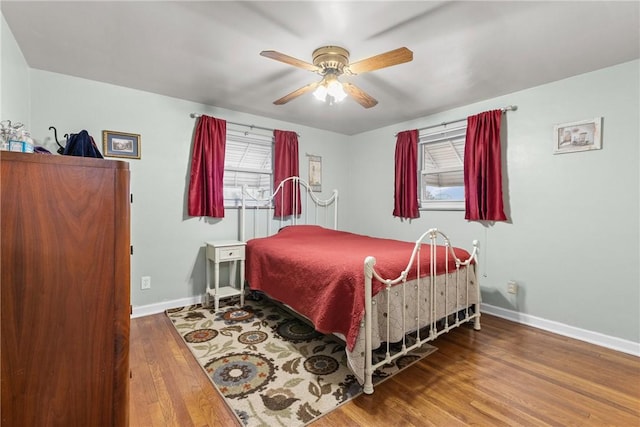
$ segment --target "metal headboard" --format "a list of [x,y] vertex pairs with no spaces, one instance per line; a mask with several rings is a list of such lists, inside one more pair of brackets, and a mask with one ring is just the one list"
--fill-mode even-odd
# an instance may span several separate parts
[[[337,230],[338,216],[338,191],[334,189],[329,199],[320,199],[314,194],[310,185],[300,178],[295,176],[284,179],[277,187],[272,195],[266,198],[257,198],[247,190],[247,185],[243,186],[241,202],[239,240],[244,242],[248,238],[262,237],[272,235],[284,226],[289,225],[307,224],[320,225]],[[275,198],[280,196],[280,202],[284,206],[285,196],[284,187],[288,182],[292,183],[293,188],[300,187],[300,205],[295,191],[291,192],[293,212],[298,212],[299,208],[302,214],[276,217],[274,205]],[[253,218],[251,224],[253,233],[248,237],[246,233],[248,211],[253,211]],[[260,233],[261,227],[264,231]]]

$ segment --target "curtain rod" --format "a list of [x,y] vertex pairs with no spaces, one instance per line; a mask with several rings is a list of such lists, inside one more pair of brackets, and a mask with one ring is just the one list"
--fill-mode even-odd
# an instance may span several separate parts
[[[242,126],[248,127],[252,129],[259,129],[273,132],[275,129],[263,127],[259,126],[240,123],[228,121],[225,121],[228,123],[233,125]],[[193,118],[198,118],[202,116],[201,114],[196,113],[192,113],[189,115]],[[296,135],[300,137],[300,135],[296,131]]]
[[[468,119],[466,118],[461,118],[463,119],[459,119],[445,122],[416,129],[419,131],[425,130],[442,126],[445,126],[454,123],[465,121]],[[504,107],[500,108],[500,110],[504,113],[508,111],[516,111],[518,107],[516,106],[518,105],[511,105]],[[398,136],[397,132],[394,136]]]

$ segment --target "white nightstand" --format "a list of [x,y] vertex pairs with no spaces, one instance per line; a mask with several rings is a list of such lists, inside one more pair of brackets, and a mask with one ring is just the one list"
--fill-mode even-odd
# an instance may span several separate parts
[[[206,285],[205,304],[209,303],[211,296],[214,300],[214,311],[219,311],[219,300],[240,295],[240,305],[244,306],[244,279],[245,243],[238,241],[211,241],[206,243]],[[229,269],[229,283],[220,285],[219,268],[221,262],[231,262]],[[238,287],[235,283],[236,275],[236,268],[239,261],[240,265],[240,282]],[[211,283],[211,261],[214,265],[213,283]]]

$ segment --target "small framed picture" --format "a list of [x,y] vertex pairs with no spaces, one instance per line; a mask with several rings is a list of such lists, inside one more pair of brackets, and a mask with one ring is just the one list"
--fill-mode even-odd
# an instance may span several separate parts
[[313,155],[308,155],[309,159],[309,184],[313,192],[322,192],[322,157]]
[[141,158],[140,147],[140,135],[136,134],[113,131],[107,130],[103,130],[103,153],[105,157],[113,157],[139,159]]
[[567,153],[581,151],[596,150],[602,148],[602,136],[601,132],[602,122],[602,117],[597,117],[592,119],[568,123],[560,124],[554,126],[554,154]]

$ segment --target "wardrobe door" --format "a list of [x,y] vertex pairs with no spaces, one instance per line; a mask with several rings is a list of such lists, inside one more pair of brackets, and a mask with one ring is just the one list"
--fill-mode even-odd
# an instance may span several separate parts
[[15,158],[2,154],[0,217],[2,234],[1,267],[1,356],[2,426],[119,426],[128,424],[129,247],[128,170],[120,162],[28,154]]

